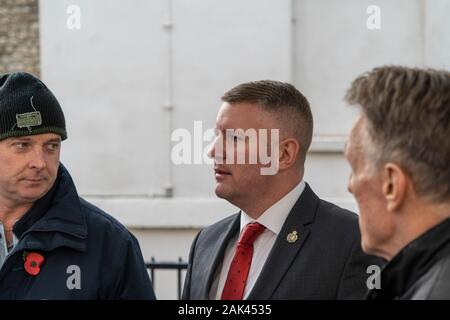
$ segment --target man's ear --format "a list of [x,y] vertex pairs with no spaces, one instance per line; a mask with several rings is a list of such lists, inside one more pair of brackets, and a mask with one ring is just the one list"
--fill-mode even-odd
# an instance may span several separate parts
[[408,177],[405,171],[401,167],[394,163],[388,163],[383,166],[382,183],[382,191],[387,203],[387,210],[391,212],[396,211],[403,205],[404,200],[406,196],[408,184]]
[[293,138],[288,138],[280,142],[279,149],[279,170],[285,170],[291,167],[296,164],[300,151],[300,146],[297,140]]

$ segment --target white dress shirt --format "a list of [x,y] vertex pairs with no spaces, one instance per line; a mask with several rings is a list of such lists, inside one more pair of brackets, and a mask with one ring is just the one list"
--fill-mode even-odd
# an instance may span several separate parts
[[[248,216],[245,212],[241,211],[240,222],[240,235],[247,224],[255,221],[267,227],[255,241],[253,245],[253,256],[244,293],[244,299],[246,299],[251,291],[263,267],[279,233],[287,217],[302,193],[305,187],[305,182],[302,180],[299,184],[281,199],[265,211],[259,218],[255,220]],[[238,238],[236,235],[229,243],[225,252],[224,258],[220,272],[213,281],[209,295],[210,299],[220,300],[227,277],[229,269],[235,253]]]

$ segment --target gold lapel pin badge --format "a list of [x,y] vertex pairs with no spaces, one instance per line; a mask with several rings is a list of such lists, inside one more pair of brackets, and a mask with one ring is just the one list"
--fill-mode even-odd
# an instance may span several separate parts
[[295,231],[292,231],[292,232],[288,234],[287,239],[287,240],[289,243],[293,243],[297,241],[298,239],[298,235],[297,231],[293,230]]

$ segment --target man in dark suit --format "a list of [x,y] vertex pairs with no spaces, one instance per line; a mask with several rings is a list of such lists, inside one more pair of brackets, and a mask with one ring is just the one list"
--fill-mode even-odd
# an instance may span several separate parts
[[183,295],[183,299],[362,299],[367,290],[368,266],[381,263],[378,259],[365,255],[361,249],[357,215],[318,198],[303,180],[305,158],[312,139],[313,122],[310,107],[305,97],[293,85],[274,81],[258,81],[239,85],[226,93],[216,121],[217,138],[209,153],[215,164],[216,194],[242,210],[238,213],[202,230],[195,239],[192,245]]

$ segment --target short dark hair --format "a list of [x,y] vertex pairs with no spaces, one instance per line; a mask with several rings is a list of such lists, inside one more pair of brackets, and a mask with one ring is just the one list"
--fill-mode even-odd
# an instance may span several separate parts
[[351,104],[356,104],[360,106],[368,125],[369,136],[374,143],[377,156],[376,162],[380,164],[390,161],[398,162],[412,178],[417,193],[435,201],[448,201],[450,197],[450,72],[441,70],[410,68],[398,66],[383,66],[375,69],[358,77],[353,83],[346,95],[346,100]]
[[276,114],[282,123],[287,125],[287,131],[291,133],[299,142],[301,147],[300,154],[301,161],[304,162],[312,139],[313,129],[313,119],[311,110],[307,100],[293,85],[283,82],[268,80],[261,80],[259,81],[249,82],[240,84],[231,89],[223,95],[222,100],[231,104],[240,103],[253,103],[258,105],[266,111]]

